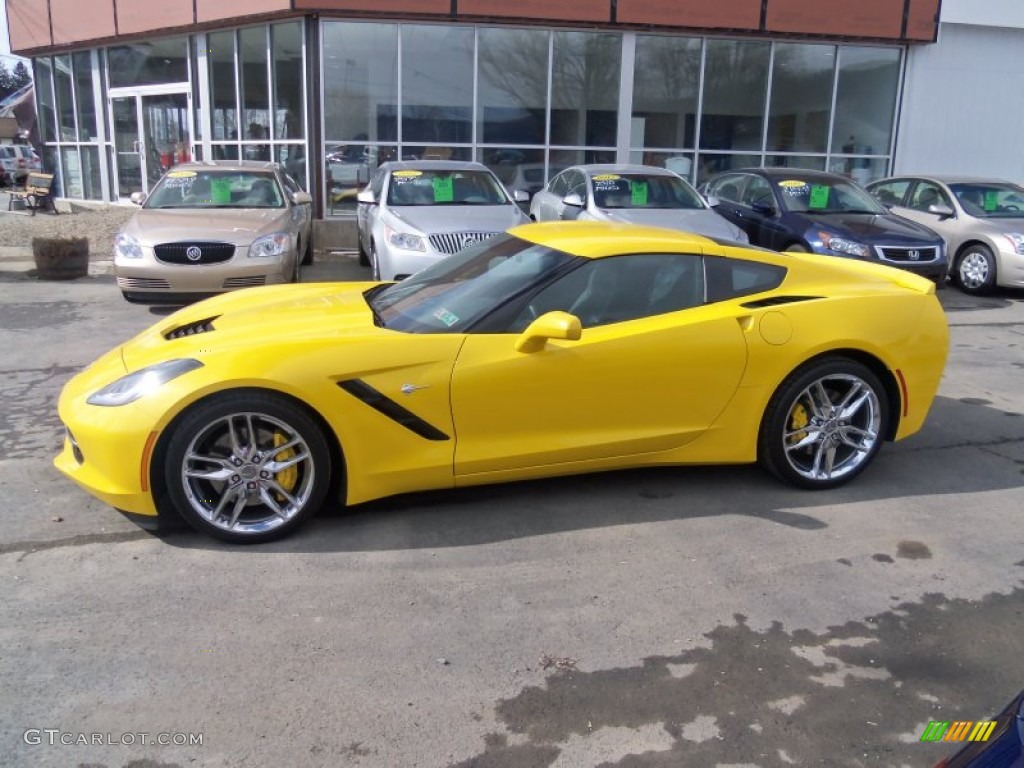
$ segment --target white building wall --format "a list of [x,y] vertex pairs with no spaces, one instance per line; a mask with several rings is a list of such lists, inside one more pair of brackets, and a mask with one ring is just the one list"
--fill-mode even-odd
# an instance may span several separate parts
[[[969,10],[966,2],[943,1],[943,18],[970,18],[985,22],[996,6],[1005,6],[1006,16],[999,27],[976,24],[941,23],[938,44],[911,47],[908,54],[904,93],[893,166],[894,173],[928,172],[987,175],[1024,183],[1024,91],[1024,4],[1019,0],[974,0]],[[1020,26],[1006,26],[1018,21]]]

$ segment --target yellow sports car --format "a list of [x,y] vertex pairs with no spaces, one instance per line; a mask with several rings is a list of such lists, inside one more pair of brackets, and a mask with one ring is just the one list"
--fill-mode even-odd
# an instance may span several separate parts
[[403,282],[289,285],[249,289],[209,299],[177,312],[99,360],[66,384],[58,407],[68,435],[55,465],[93,495],[136,517],[180,514],[192,527],[231,542],[262,542],[293,531],[331,497],[352,504],[400,493],[641,466],[757,462],[784,480],[808,488],[830,488],[853,478],[871,462],[884,440],[900,439],[920,430],[940,383],[948,346],[948,327],[931,281],[889,267],[807,254],[783,254],[727,244],[680,232],[619,224],[571,222],[523,225],[437,263]]

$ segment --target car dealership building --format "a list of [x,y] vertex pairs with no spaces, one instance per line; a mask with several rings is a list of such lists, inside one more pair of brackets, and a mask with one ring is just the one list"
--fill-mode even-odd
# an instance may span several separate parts
[[520,0],[514,6],[492,0],[104,0],[6,0],[12,50],[33,60],[42,154],[64,197],[115,201],[149,188],[165,169],[184,159],[276,159],[314,196],[321,218],[344,220],[355,212],[355,193],[380,162],[394,158],[476,159],[490,166],[510,186],[526,185],[574,162],[628,161],[664,165],[699,183],[712,171],[751,165],[790,166],[839,171],[863,183],[893,171],[925,170],[991,173],[1024,181],[1024,152],[1021,147],[1024,11],[1015,0],[717,0]]

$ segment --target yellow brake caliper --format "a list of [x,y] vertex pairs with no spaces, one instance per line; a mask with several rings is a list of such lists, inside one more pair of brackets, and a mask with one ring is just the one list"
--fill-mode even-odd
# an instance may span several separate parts
[[[295,486],[298,479],[298,470],[297,465],[292,465],[278,472],[275,479],[282,488],[290,493]],[[285,461],[295,456],[297,452],[292,448],[288,448],[277,453],[274,457],[275,461]],[[273,436],[273,443],[275,447],[283,445],[288,442],[287,438],[281,433],[275,432]],[[279,501],[286,501],[278,493]]]
[[791,445],[795,445],[805,438],[807,433],[804,428],[809,424],[809,417],[806,409],[802,404],[798,403],[792,410],[790,420],[790,430],[794,433],[790,435],[789,441]]

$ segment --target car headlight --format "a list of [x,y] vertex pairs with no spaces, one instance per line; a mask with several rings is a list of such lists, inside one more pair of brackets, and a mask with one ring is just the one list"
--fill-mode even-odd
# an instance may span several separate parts
[[860,243],[822,231],[818,233],[824,247],[836,253],[855,256],[861,258],[867,258],[870,252],[868,247]]
[[185,358],[167,361],[144,368],[124,376],[87,397],[87,403],[100,406],[121,406],[132,402],[156,390],[166,383],[183,374],[204,366],[199,360]]
[[1012,243],[1015,250],[1018,254],[1024,254],[1024,234],[1016,233],[1005,233],[1005,237]]
[[136,238],[126,234],[119,233],[115,238],[114,247],[115,257],[120,257],[126,259],[140,259],[144,256],[141,245]]
[[280,232],[263,236],[254,241],[249,248],[249,258],[271,258],[281,256],[288,251],[290,244],[290,236],[286,233]]
[[405,250],[422,251],[426,250],[424,239],[420,236],[408,233],[397,231],[389,227],[385,227],[386,240],[394,247]]

